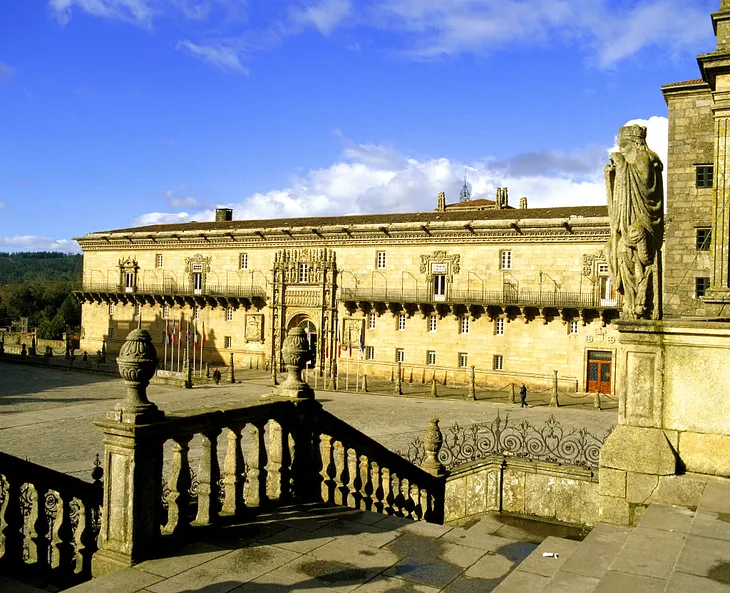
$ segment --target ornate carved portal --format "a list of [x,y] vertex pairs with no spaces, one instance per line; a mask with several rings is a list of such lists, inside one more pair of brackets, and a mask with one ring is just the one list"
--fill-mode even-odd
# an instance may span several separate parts
[[304,314],[314,320],[320,320],[317,324],[319,328],[317,350],[320,354],[317,359],[316,366],[321,375],[329,377],[333,380],[336,369],[336,358],[334,354],[336,347],[337,310],[336,293],[336,255],[332,249],[282,249],[275,254],[272,272],[271,321],[270,331],[271,341],[272,379],[274,381],[276,372],[283,370],[282,345],[286,337],[287,319],[294,313]]
[[119,259],[118,265],[120,272],[120,291],[129,292],[135,292],[137,288],[137,281],[139,266],[137,260],[130,257]]
[[203,294],[205,288],[207,276],[211,267],[212,257],[206,257],[201,254],[196,254],[195,256],[185,259],[185,272],[189,280],[190,286],[195,294]]
[[454,275],[459,273],[460,269],[460,254],[447,255],[447,251],[437,250],[429,255],[425,254],[421,256],[420,273],[425,275],[429,288],[436,300],[444,300],[447,293],[447,287],[452,285]]

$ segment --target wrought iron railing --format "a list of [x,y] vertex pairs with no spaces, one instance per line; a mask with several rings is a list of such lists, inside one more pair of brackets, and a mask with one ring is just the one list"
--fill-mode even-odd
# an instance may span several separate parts
[[[449,428],[443,430],[443,445],[438,456],[440,461],[449,469],[496,455],[512,456],[597,469],[599,464],[600,449],[614,428],[612,427],[602,436],[596,436],[584,428],[565,428],[553,415],[539,427],[531,424],[526,420],[514,421],[508,416],[502,417],[498,415],[494,420],[465,426],[455,423]],[[426,453],[422,437],[417,437],[409,445],[407,451],[398,451],[399,454],[417,465],[424,461]]]
[[114,293],[148,295],[193,296],[225,297],[232,298],[266,298],[266,289],[260,285],[244,284],[206,284],[202,289],[195,289],[189,286],[182,286],[176,283],[139,283],[131,290],[118,283],[109,282],[95,283],[86,282],[75,287],[76,293]]
[[97,548],[97,539],[100,529],[100,510],[102,503],[101,470],[98,458],[93,475],[96,480],[93,484],[5,453],[0,453],[0,566],[11,572],[27,572],[39,579],[67,585],[91,577],[91,557]]
[[464,304],[532,306],[536,307],[615,308],[621,305],[619,299],[605,299],[593,292],[516,290],[510,286],[505,286],[504,290],[460,289],[448,289],[444,296],[436,295],[430,287],[406,288],[388,288],[374,287],[340,288],[339,301],[399,302],[397,303]]

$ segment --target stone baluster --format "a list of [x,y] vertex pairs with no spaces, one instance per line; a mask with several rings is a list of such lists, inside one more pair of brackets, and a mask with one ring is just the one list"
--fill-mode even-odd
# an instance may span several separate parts
[[265,429],[266,425],[265,421],[259,421],[253,423],[251,427],[251,443],[249,461],[249,469],[247,479],[247,483],[246,500],[249,506],[259,506],[264,505],[268,502],[267,489],[267,455],[265,439]]
[[223,481],[224,489],[224,499],[222,511],[228,514],[235,515],[240,514],[245,506],[243,491],[244,489],[244,478],[243,474],[245,466],[244,459],[241,447],[242,432],[246,425],[229,427],[227,439],[227,450],[224,462],[224,477]]
[[393,506],[392,476],[388,467],[380,467],[382,496],[381,499],[383,506],[383,512],[390,514],[395,514]]
[[334,503],[343,506],[347,506],[349,489],[348,484],[349,480],[347,464],[347,453],[343,443],[336,441],[334,444],[334,457],[336,469],[335,474],[335,481],[336,485],[334,495]]
[[359,457],[357,451],[354,449],[350,448],[347,453],[347,464],[349,477],[348,490],[348,496],[345,505],[357,509],[361,508],[361,492],[360,494],[361,481],[358,461]]
[[410,498],[410,481],[406,478],[401,478],[399,487],[400,499],[401,499],[400,504],[401,516],[408,518],[411,518],[413,513],[413,503]]
[[418,486],[414,483],[410,483],[409,495],[409,499],[411,510],[411,515],[414,520],[421,520],[423,517],[423,510],[421,507],[421,501],[420,490]]
[[401,489],[401,478],[395,473],[390,473],[390,506],[392,509],[394,515],[398,516],[402,516],[403,500]]
[[195,520],[196,524],[206,525],[213,523],[219,516],[219,487],[220,471],[217,450],[217,439],[221,432],[221,428],[213,428],[202,433],[202,448],[198,476],[199,481],[197,490],[198,496],[198,504],[197,515]]
[[56,515],[53,522],[51,544],[52,553],[51,568],[63,572],[69,570],[73,565],[75,551],[72,543],[74,538],[73,528],[71,522],[71,498],[66,498],[56,491],[55,494],[57,502]]
[[89,574],[91,569],[91,564],[93,555],[97,549],[96,540],[93,530],[93,508],[85,504],[79,499],[74,502],[78,505],[78,523],[74,535],[74,541],[76,552],[76,562],[74,570],[75,574]]
[[360,486],[359,491],[362,508],[369,511],[371,510],[373,505],[372,496],[373,489],[371,481],[370,460],[366,455],[360,455],[359,476]]
[[267,475],[267,482],[266,486],[269,499],[284,499],[288,497],[289,491],[289,486],[288,475],[289,471],[288,462],[289,453],[288,448],[288,433],[280,423],[272,419],[269,423],[269,441],[267,450],[268,456]]
[[384,494],[382,483],[382,474],[380,466],[376,462],[372,462],[372,474],[371,472],[372,490],[373,506],[371,510],[378,513],[385,513]]
[[431,511],[430,498],[427,490],[423,488],[420,492],[420,503],[419,505],[421,513],[420,518],[421,520],[428,521],[431,515]]
[[168,505],[168,519],[166,524],[163,528],[164,532],[177,535],[186,531],[190,524],[189,512],[191,477],[189,461],[189,445],[192,435],[188,434],[174,437],[173,446],[172,467],[168,479],[168,485],[170,491],[166,498]]
[[45,508],[46,496],[48,492],[48,488],[44,485],[40,484],[28,485],[32,490],[31,502],[32,504],[28,520],[29,531],[28,536],[29,543],[28,550],[28,563],[33,564],[42,569],[48,567],[49,542],[47,537],[48,527]]
[[336,467],[334,457],[334,449],[332,439],[329,435],[322,434],[320,437],[321,442],[320,447],[320,453],[322,461],[322,468],[320,474],[322,479],[321,486],[321,497],[324,502],[334,502],[335,496],[335,490],[337,486],[335,479],[336,473]]
[[21,490],[21,484],[19,480],[11,480],[5,477],[5,496],[0,507],[0,558],[9,566],[16,566],[23,563],[23,536],[22,531],[24,520],[20,504]]

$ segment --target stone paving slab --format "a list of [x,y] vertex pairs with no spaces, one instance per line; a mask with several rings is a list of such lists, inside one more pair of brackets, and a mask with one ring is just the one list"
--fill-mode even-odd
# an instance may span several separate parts
[[724,513],[710,512],[702,510],[698,510],[690,530],[690,535],[717,539],[726,541],[730,541],[730,514]]
[[610,566],[625,544],[631,532],[631,528],[620,527],[607,524],[596,525],[581,544],[565,562],[560,570],[564,573],[571,573],[587,577],[600,579],[605,575]]
[[730,584],[730,542],[689,535],[680,554],[676,564],[676,571],[687,573],[717,581]]
[[684,507],[672,506],[667,506],[659,504],[651,504],[645,511],[637,526],[640,528],[646,528],[681,533],[685,534],[689,532],[695,517],[695,512]]
[[637,528],[632,533],[612,564],[609,570],[667,580],[670,575],[684,543],[685,536],[683,534],[646,528],[641,529]]
[[[554,576],[580,544],[580,542],[548,536],[520,565],[516,570],[549,577]],[[551,557],[546,557],[542,555],[545,553],[555,554]]]
[[663,593],[666,585],[666,580],[633,574],[629,574],[613,571],[609,571],[601,580],[593,593]]
[[725,583],[714,581],[704,578],[679,572],[674,572],[671,576],[666,586],[665,593],[730,593],[730,585]]
[[583,575],[563,572],[561,571],[556,574],[548,583],[542,591],[542,593],[592,593],[595,589],[600,581],[600,579]]

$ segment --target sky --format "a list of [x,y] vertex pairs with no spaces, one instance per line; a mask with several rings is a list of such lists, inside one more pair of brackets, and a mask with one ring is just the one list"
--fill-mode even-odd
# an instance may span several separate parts
[[716,47],[709,13],[719,8],[719,0],[153,0],[0,0],[0,251],[45,250],[79,252],[73,238],[92,232],[155,223],[213,220],[215,207],[233,207],[235,219],[434,210],[438,193],[445,190],[448,203],[457,201],[465,177],[473,198],[493,197],[497,187],[508,187],[511,206],[526,195],[530,207],[604,204],[603,168],[619,127],[636,119],[649,127],[648,144],[666,161],[667,111],[660,85],[699,77],[695,56]]

